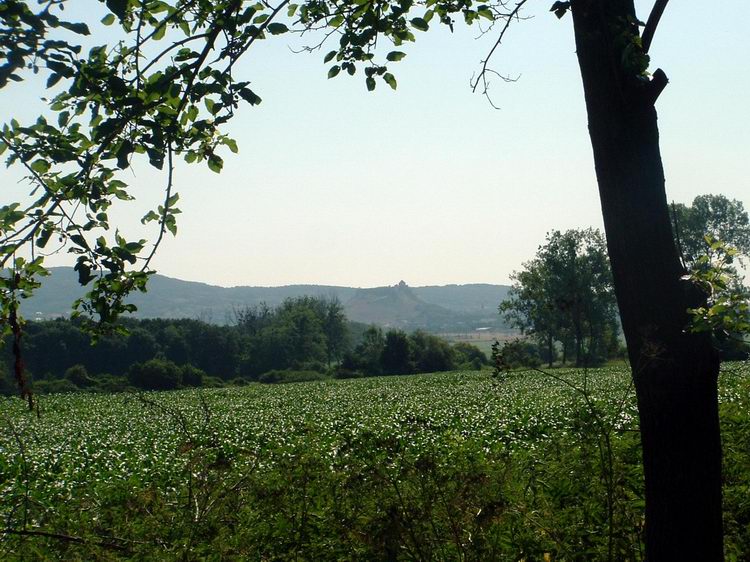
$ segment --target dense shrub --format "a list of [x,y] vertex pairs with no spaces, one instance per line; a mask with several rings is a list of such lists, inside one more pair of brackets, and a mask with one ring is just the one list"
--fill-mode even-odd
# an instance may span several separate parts
[[300,364],[298,368],[292,370],[305,371],[314,371],[320,373],[325,373],[329,370],[326,364],[321,361],[308,361]]
[[[372,326],[364,332],[361,343],[352,351],[346,354],[341,363],[341,368],[346,371],[359,372],[369,376],[435,372],[452,370],[456,368],[456,354],[450,344],[440,337],[418,330],[409,335],[399,330],[390,330],[384,334],[380,328]],[[476,350],[471,352],[472,358],[477,357],[478,361],[471,364],[481,368],[483,353],[473,346],[468,346]]]
[[458,342],[453,345],[454,359],[458,368],[464,370],[480,370],[483,366],[488,364],[488,360],[485,354],[477,347],[471,344],[464,342]]
[[128,372],[128,379],[132,385],[145,390],[172,390],[180,387],[182,382],[182,369],[169,360],[159,359],[152,359],[142,363],[134,363],[130,368]]
[[506,342],[501,346],[498,341],[493,344],[492,359],[495,370],[499,371],[524,367],[535,368],[541,366],[541,360],[538,346],[527,340],[516,339],[511,341]]
[[447,371],[455,369],[454,354],[453,350],[448,342],[436,336],[420,331],[415,331],[410,337],[413,361],[415,368],[414,372],[426,373],[431,372]]
[[16,388],[10,374],[4,366],[5,365],[0,364],[0,395],[10,395],[16,393]]
[[716,346],[719,351],[720,357],[722,361],[744,361],[750,359],[750,342],[743,340],[741,335],[735,334],[731,334],[720,338],[716,337]]
[[288,383],[305,382],[312,381],[325,380],[327,377],[323,374],[316,371],[277,370],[273,370],[262,374],[259,378],[259,382],[267,384]]
[[332,370],[332,377],[336,379],[350,379],[361,378],[364,376],[362,372],[355,370],[350,369],[340,366]]
[[96,387],[95,385],[95,390],[102,392],[123,392],[132,389],[127,377],[121,376],[117,376],[105,373],[95,377]]
[[69,368],[65,371],[64,378],[70,381],[76,386],[80,388],[87,388],[96,385],[96,381],[90,377],[86,368],[80,364],[76,364]]
[[385,345],[381,354],[381,364],[383,372],[387,374],[405,374],[410,372],[414,372],[414,366],[412,360],[412,351],[410,341],[406,333],[399,331],[389,331],[385,337]]
[[199,387],[203,385],[203,380],[206,376],[206,373],[201,369],[196,367],[191,364],[186,364],[181,367],[181,379],[182,385],[192,387]]
[[59,379],[55,380],[45,380],[35,381],[33,384],[33,391],[40,394],[48,394],[70,392],[75,392],[80,390],[74,383],[67,379]]

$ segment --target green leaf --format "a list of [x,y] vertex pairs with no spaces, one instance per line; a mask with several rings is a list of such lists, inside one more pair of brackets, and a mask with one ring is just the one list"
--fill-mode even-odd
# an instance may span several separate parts
[[83,23],[74,23],[61,20],[59,22],[60,26],[80,35],[90,35],[89,29],[87,25]]
[[115,15],[111,13],[110,13],[101,19],[101,23],[107,26],[108,26],[112,25],[115,21]]
[[281,23],[275,23],[268,24],[267,29],[272,35],[279,35],[287,32],[288,28],[285,24]]
[[78,234],[74,234],[69,237],[72,242],[78,246],[85,248],[89,247],[88,246],[86,241],[84,237]]
[[60,113],[59,112],[57,122],[58,120],[58,126],[62,128],[66,126],[69,118],[70,118],[70,115],[68,111],[64,111]]
[[63,77],[61,74],[57,73],[52,73],[48,78],[46,84],[46,88],[50,88],[57,84],[62,78]]
[[41,231],[35,242],[36,246],[40,248],[44,248],[49,240],[53,232],[52,229],[45,228],[41,230]]
[[158,214],[154,211],[152,210],[142,217],[141,222],[143,224],[157,220],[160,218]]
[[395,62],[402,60],[406,55],[407,54],[399,51],[393,51],[389,53],[388,53],[387,57],[386,57],[388,61]]
[[238,153],[238,147],[237,142],[233,139],[228,138],[223,140],[223,144],[227,146],[229,148],[232,153]]
[[38,174],[43,174],[47,172],[51,167],[49,162],[41,158],[34,161],[30,166],[31,169]]
[[165,226],[174,237],[177,233],[177,229],[175,217],[173,215],[169,215],[165,217]]
[[385,73],[383,77],[384,81],[394,90],[398,89],[397,88],[397,82],[393,74],[389,73]]
[[220,173],[222,169],[223,165],[223,161],[218,155],[213,154],[209,156],[207,164],[210,170],[216,173]]
[[329,71],[327,76],[329,80],[330,79],[336,77],[339,73],[341,69],[341,67],[337,65],[332,66]]
[[121,145],[116,154],[117,158],[117,164],[120,169],[126,169],[129,165],[129,158],[133,151],[134,147],[132,143],[128,140],[124,140]]
[[166,31],[166,24],[160,24],[155,31],[153,37],[153,39],[157,41],[162,39],[165,35]]
[[91,267],[87,263],[79,261],[74,268],[78,273],[79,279],[79,284],[84,285],[88,284],[93,277],[91,274]]
[[414,28],[420,31],[427,31],[429,28],[429,24],[422,18],[416,17],[412,19],[411,18],[410,22]]
[[261,98],[248,88],[244,87],[239,91],[239,95],[246,101],[252,105],[256,105],[261,103]]
[[125,18],[129,0],[106,0],[106,4],[110,11],[114,13],[118,17],[122,20]]
[[372,91],[375,89],[376,85],[375,79],[371,76],[370,76],[366,78],[366,83],[367,89],[368,91]]
[[485,6],[481,6],[477,11],[478,15],[485,18],[491,21],[494,21],[494,15],[492,11],[487,7]]
[[326,54],[326,56],[324,58],[324,63],[328,63],[329,62],[337,55],[337,51],[335,50],[333,50]]

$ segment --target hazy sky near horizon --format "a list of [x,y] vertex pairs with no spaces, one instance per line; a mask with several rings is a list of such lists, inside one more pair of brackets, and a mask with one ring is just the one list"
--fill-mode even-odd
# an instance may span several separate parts
[[[311,54],[293,53],[307,41],[285,36],[274,37],[249,51],[235,78],[249,80],[264,102],[258,107],[243,106],[228,130],[241,147],[238,156],[225,151],[225,169],[219,176],[201,166],[178,164],[175,182],[181,197],[178,237],[165,239],[154,265],[160,274],[226,286],[307,283],[355,286],[391,285],[402,279],[411,285],[482,282],[507,284],[511,272],[533,256],[548,230],[602,226],[584,105],[569,15],[559,21],[548,10],[553,1],[531,2],[530,19],[516,23],[490,65],[504,74],[520,77],[515,83],[492,80],[491,93],[498,110],[469,88],[469,81],[495,40],[496,31],[477,39],[478,31],[459,24],[453,34],[436,26],[403,49],[408,57],[390,67],[399,82],[395,93],[381,81],[374,93],[367,93],[362,73],[328,80],[322,58],[327,49]],[[698,12],[698,2],[670,3],[651,48],[652,69],[663,67],[671,82],[657,104],[669,200],[688,203],[698,194],[719,193],[742,201],[750,211],[750,44],[745,3],[729,0]],[[120,215],[124,232],[138,236],[138,217],[161,198],[163,177],[141,166],[130,180],[138,201]],[[0,121],[32,119],[43,107],[33,105],[27,89],[0,91]],[[2,171],[0,179],[8,203],[18,189],[13,172]],[[71,255],[49,257],[48,265],[73,264]],[[652,2],[637,2],[640,18],[646,20]],[[78,7],[99,2],[82,0]]]

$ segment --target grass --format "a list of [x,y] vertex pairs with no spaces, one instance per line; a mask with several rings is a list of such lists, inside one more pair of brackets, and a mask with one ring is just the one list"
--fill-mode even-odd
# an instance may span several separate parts
[[[588,387],[596,410],[592,411],[564,385],[538,374],[518,374],[501,383],[485,373],[468,372],[220,389],[134,394],[73,394],[44,396],[39,417],[27,413],[18,399],[0,401],[4,428],[0,436],[0,516],[6,527],[0,548],[1,559],[150,559],[375,560],[496,560],[641,559],[642,499],[635,404],[627,370],[615,366],[590,371],[556,370],[555,374]],[[750,418],[749,414],[750,372],[746,365],[732,365],[721,377],[722,417],[726,457],[725,484],[728,559],[743,559],[750,551]],[[600,462],[595,416],[605,421],[613,436],[614,464],[606,466]],[[607,500],[615,507],[608,516]]]

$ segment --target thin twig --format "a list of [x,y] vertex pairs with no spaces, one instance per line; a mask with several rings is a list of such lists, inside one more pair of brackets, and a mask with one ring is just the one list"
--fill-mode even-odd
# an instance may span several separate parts
[[507,81],[513,81],[488,68],[489,62],[494,53],[500,45],[513,20],[519,18],[518,16],[521,9],[528,0],[520,0],[511,12],[505,16],[505,23],[495,43],[489,52],[487,56],[482,62],[482,66],[479,74],[473,82],[471,91],[475,92],[481,80],[483,87],[483,92],[487,97],[488,85],[486,77],[488,72],[493,73]]

